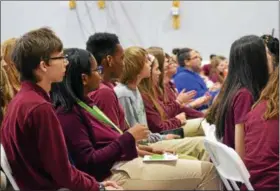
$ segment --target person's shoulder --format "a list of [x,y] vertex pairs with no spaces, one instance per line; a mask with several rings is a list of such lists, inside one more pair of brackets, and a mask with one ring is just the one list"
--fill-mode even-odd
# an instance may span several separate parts
[[178,68],[178,71],[174,76],[173,78],[176,84],[176,81],[183,79],[191,79],[193,78],[193,74],[188,70],[183,68],[180,68],[180,71]]
[[27,114],[34,110],[34,109],[39,108],[52,109],[52,104],[48,101],[46,100],[35,92],[33,91],[29,91],[27,92],[19,92],[11,101],[9,105],[9,108],[13,108],[13,110],[21,111],[23,113]]
[[253,101],[253,96],[251,92],[246,88],[240,88],[236,93],[234,97],[235,97],[235,99],[239,98],[246,99],[244,98],[252,99]]
[[119,83],[114,89],[115,92],[118,98],[130,97],[132,93],[132,92],[126,85]]
[[89,93],[89,96],[94,102],[97,98],[98,100],[101,99],[105,99],[109,97],[112,98],[110,97],[115,96],[115,94],[114,90],[101,83],[99,88],[98,89],[93,91]]

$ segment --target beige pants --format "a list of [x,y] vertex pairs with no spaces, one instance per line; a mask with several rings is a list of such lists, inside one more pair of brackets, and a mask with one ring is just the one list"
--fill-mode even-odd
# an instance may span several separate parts
[[[195,157],[192,159],[196,159],[204,161],[209,161],[210,158],[204,147],[204,137],[185,137],[187,138],[180,139],[168,140],[160,141],[156,143],[150,144],[150,146],[156,149],[170,150],[174,150],[179,156],[179,158],[184,159],[191,159],[191,157]],[[190,157],[187,156],[192,156]]]
[[220,190],[220,181],[217,175],[215,168],[211,163],[202,161],[194,160],[183,160],[179,159],[174,162],[142,162],[143,159],[139,157],[131,161],[127,162],[116,170],[112,171],[113,175],[107,180],[111,180],[115,181],[126,190]]
[[203,136],[205,135],[201,125],[203,120],[205,119],[203,118],[195,118],[197,119],[193,119],[187,120],[186,124],[183,126],[182,127],[184,130],[184,136],[186,137]]

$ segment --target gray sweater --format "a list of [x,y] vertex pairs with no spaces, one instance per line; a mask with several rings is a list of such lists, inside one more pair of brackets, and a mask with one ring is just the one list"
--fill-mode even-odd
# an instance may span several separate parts
[[[145,109],[141,94],[140,93],[138,89],[134,90],[129,89],[126,85],[119,83],[118,83],[114,90],[118,98],[118,99],[123,107],[125,114],[126,119],[130,126],[131,127],[133,127],[136,123],[148,126],[147,122]],[[154,143],[163,140],[165,136],[158,133],[151,133],[148,139],[149,143]]]

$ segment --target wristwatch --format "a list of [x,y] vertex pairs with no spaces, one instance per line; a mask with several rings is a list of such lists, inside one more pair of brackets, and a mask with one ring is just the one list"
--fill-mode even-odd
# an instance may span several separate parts
[[106,191],[104,184],[100,183],[99,184],[99,191]]

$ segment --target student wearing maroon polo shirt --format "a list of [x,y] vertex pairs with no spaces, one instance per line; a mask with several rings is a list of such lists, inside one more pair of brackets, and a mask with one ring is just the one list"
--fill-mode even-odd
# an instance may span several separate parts
[[[175,129],[185,125],[184,130],[185,137],[186,136],[203,135],[203,131],[199,131],[200,123],[204,114],[191,108],[187,107],[183,104],[180,104],[173,99],[169,99],[167,91],[169,91],[164,83],[164,78],[165,74],[164,70],[165,66],[165,55],[162,48],[156,47],[152,47],[146,50],[155,57],[155,63],[151,71],[151,77],[149,78],[143,79],[139,85],[139,89],[142,95],[146,111],[147,119],[149,127],[152,132],[158,132]],[[202,118],[194,123],[190,120],[195,118]]]
[[268,59],[267,59],[265,46],[261,38],[253,35],[248,36],[245,36],[235,41],[231,46],[229,62],[229,70],[228,75],[216,100],[210,109],[207,115],[207,120],[208,122],[216,125],[216,130],[217,138],[222,139],[223,143],[236,150],[242,159],[244,156],[244,124],[246,115],[250,111],[253,104],[259,97],[260,93],[267,83],[269,77],[268,64]]
[[[127,190],[186,190],[190,189],[207,190],[215,190],[219,188],[219,179],[216,174],[214,167],[211,163],[194,160],[178,160],[171,165],[163,162],[144,163],[142,157],[137,157],[136,142],[147,137],[149,131],[147,126],[137,125],[123,133],[118,128],[111,125],[107,127],[94,114],[93,110],[94,102],[87,97],[88,93],[98,88],[100,80],[98,72],[102,71],[98,67],[95,60],[87,51],[78,49],[68,49],[64,51],[69,55],[69,64],[63,82],[55,85],[52,91],[52,95],[55,105],[58,107],[57,112],[64,131],[70,154],[77,168],[87,172],[95,176],[100,180],[115,180]],[[85,105],[90,107],[86,109]]]
[[52,83],[62,81],[67,63],[67,57],[62,53],[63,46],[61,41],[49,28],[41,28],[29,32],[23,35],[16,43],[13,55],[13,61],[16,65],[21,77],[22,86],[20,90],[10,103],[3,121],[1,131],[1,143],[5,150],[15,181],[21,190],[55,190],[61,188],[67,188],[71,190],[86,190],[99,191],[99,185],[94,178],[78,170],[69,163],[67,150],[62,130],[50,100],[49,93]]
[[212,60],[217,56],[213,54],[212,53],[209,57],[210,59],[210,63],[209,64],[205,64],[202,68],[202,72],[201,70],[202,75],[204,75],[208,77],[210,75],[211,65]]
[[250,180],[255,190],[268,190],[279,191],[279,67],[276,67],[266,87],[262,92],[260,97],[256,104],[253,107],[253,109],[247,116],[244,129],[245,135],[245,154],[244,161],[249,171],[250,175]]

